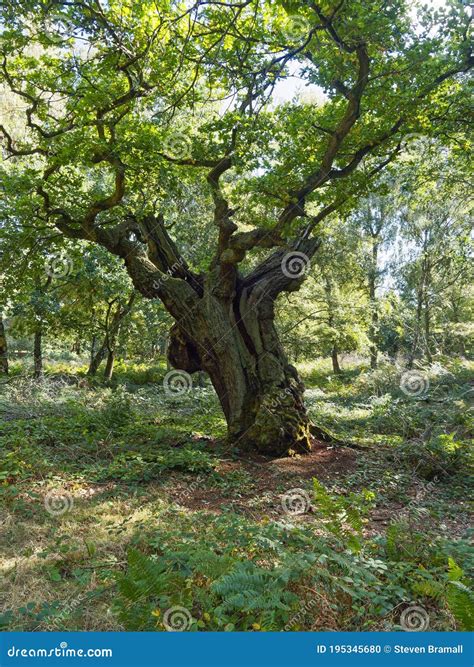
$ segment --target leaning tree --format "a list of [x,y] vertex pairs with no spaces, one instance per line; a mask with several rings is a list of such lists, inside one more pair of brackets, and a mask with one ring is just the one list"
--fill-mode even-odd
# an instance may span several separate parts
[[[50,226],[70,239],[96,243],[122,259],[136,289],[146,297],[160,299],[174,320],[169,348],[170,363],[187,373],[206,370],[218,395],[232,440],[271,455],[310,450],[312,426],[304,408],[303,387],[280,344],[274,321],[274,302],[281,293],[299,289],[318,244],[318,223],[362,193],[370,179],[402,151],[405,137],[414,133],[454,136],[464,130],[466,98],[461,90],[472,62],[469,44],[470,13],[462,2],[451,2],[447,8],[415,17],[413,3],[402,0],[308,0],[285,2],[278,0],[188,0],[4,0],[1,7],[0,82],[15,97],[24,121],[19,133],[7,117],[1,123],[9,206],[29,207],[28,225]],[[277,94],[293,75],[304,81],[316,95],[277,105]],[[196,248],[206,261],[194,261]]]

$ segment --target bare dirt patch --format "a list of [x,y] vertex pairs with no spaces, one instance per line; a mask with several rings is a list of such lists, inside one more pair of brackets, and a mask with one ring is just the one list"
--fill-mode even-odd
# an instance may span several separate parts
[[[355,467],[357,455],[354,450],[340,447],[331,447],[319,442],[312,452],[307,455],[274,459],[258,456],[243,460],[232,460],[228,459],[221,461],[216,471],[224,483],[210,484],[205,480],[190,490],[178,483],[170,493],[171,499],[191,510],[207,510],[219,514],[224,507],[232,506],[233,510],[255,517],[256,513],[263,514],[277,515],[282,513],[280,497],[286,490],[308,485],[308,481],[315,477],[321,480],[333,477],[337,474],[346,474]],[[249,484],[240,489],[230,490],[225,484],[226,478],[238,473],[248,474]]]

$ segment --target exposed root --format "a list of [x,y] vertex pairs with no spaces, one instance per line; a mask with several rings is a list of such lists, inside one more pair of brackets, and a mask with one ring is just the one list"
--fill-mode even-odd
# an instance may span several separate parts
[[323,428],[311,422],[310,427],[310,432],[312,436],[318,440],[329,443],[334,446],[350,448],[360,450],[365,450],[366,447],[352,441],[344,441],[340,439],[327,429],[323,429]]

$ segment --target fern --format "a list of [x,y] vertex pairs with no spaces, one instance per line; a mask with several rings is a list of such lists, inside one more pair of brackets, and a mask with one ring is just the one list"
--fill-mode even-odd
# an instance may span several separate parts
[[168,602],[173,591],[178,591],[184,587],[184,578],[178,574],[167,569],[164,562],[154,560],[137,550],[131,548],[128,553],[128,567],[126,573],[118,574],[117,579],[118,596],[115,605],[118,616],[125,628],[131,630],[139,630],[148,629],[152,610]]
[[362,549],[362,531],[366,522],[366,518],[374,498],[374,494],[366,490],[359,494],[351,493],[346,496],[340,495],[331,495],[317,479],[313,479],[315,512],[320,515],[324,523],[324,528],[341,542],[343,546],[356,553]]
[[426,534],[414,530],[405,518],[401,520],[392,522],[388,527],[386,533],[385,549],[388,559],[395,562],[426,562],[427,564],[431,561],[433,556]]
[[446,597],[448,605],[455,619],[461,630],[470,631],[474,631],[474,592],[466,585],[458,581],[449,582]]
[[424,580],[422,581],[416,582],[412,585],[412,589],[414,593],[421,597],[425,597],[430,598],[437,600],[443,597],[444,593],[444,587],[442,583],[438,581],[434,580]]
[[298,597],[284,588],[286,570],[282,571],[283,577],[277,573],[260,568],[251,563],[238,563],[232,571],[222,577],[212,584],[211,589],[221,597],[220,610],[225,612],[234,611],[246,613],[258,611],[265,611],[274,610],[287,611],[291,609],[291,604],[298,601]]
[[452,558],[448,558],[448,581],[446,593],[446,601],[457,623],[461,630],[470,631],[474,630],[474,591],[463,581],[464,573]]

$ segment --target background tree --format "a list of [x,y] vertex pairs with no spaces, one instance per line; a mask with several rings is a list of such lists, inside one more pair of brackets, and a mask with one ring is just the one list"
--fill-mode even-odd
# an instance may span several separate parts
[[[469,234],[472,229],[472,214],[473,198],[466,186],[464,165],[454,163],[452,155],[441,147],[430,147],[426,146],[419,156],[420,160],[416,169],[410,169],[408,179],[402,189],[405,204],[401,208],[402,219],[398,225],[401,249],[397,271],[397,279],[403,300],[413,314],[410,327],[412,331],[408,361],[410,366],[419,353],[430,363],[441,344],[441,336],[438,342],[435,333],[437,323],[446,319],[445,305],[448,294],[461,291],[472,282],[471,249]],[[438,163],[444,155],[444,171]],[[454,307],[453,316],[459,315]]]
[[365,273],[364,280],[367,291],[370,311],[369,315],[370,365],[372,369],[377,368],[379,342],[380,296],[380,291],[388,271],[388,263],[387,256],[390,245],[394,240],[399,227],[397,210],[400,202],[393,190],[396,183],[393,177],[386,174],[379,179],[379,193],[374,195],[368,195],[354,211],[350,218],[350,225],[351,233],[356,234],[361,239],[361,258]]
[[6,335],[4,323],[3,316],[0,315],[0,373],[8,374],[9,367],[8,362],[8,352]]

